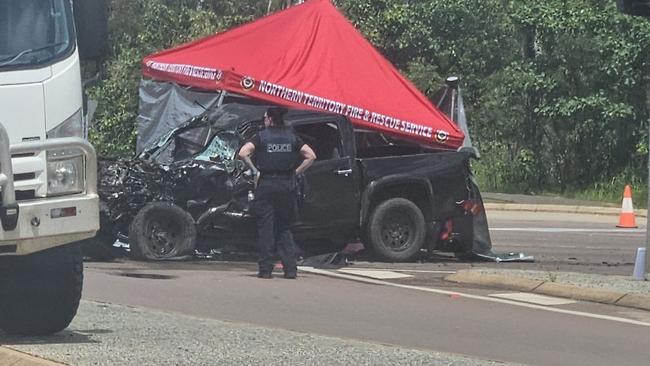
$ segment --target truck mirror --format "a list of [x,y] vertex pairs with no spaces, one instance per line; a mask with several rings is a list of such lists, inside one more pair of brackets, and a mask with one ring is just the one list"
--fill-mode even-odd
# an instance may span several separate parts
[[74,0],[73,5],[77,39],[80,57],[83,60],[95,60],[99,59],[105,54],[108,43],[108,21],[109,11],[108,0]]
[[623,13],[631,15],[641,16],[646,17],[650,17],[650,0],[617,0],[618,9]]

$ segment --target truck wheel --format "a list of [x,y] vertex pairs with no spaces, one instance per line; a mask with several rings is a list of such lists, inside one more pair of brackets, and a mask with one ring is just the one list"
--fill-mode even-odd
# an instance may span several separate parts
[[0,324],[0,328],[9,334],[30,335],[49,335],[60,331],[68,326],[76,314],[81,296],[83,283],[83,264],[81,251],[79,245],[67,245],[24,256],[16,256],[0,258]]
[[134,258],[153,261],[180,259],[184,256],[191,254],[195,247],[197,233],[195,224],[191,215],[181,208],[169,202],[155,202],[147,205],[141,209],[132,222],[129,229],[129,241],[131,252]]
[[412,201],[401,198],[393,198],[380,203],[374,210],[371,215],[367,226],[369,245],[376,254],[382,259],[390,261],[404,261],[409,259],[416,255],[422,247],[424,243],[426,235],[426,229],[424,217],[421,211]]

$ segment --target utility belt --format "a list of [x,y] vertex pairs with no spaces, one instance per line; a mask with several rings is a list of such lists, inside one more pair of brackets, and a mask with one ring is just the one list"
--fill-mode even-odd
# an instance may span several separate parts
[[285,186],[295,193],[297,206],[301,207],[306,195],[306,182],[303,175],[296,175],[294,170],[289,171],[261,171],[260,182],[258,188],[261,186],[267,186],[267,184],[273,185],[278,184]]
[[295,172],[292,170],[288,171],[261,171],[261,177],[268,177],[287,178],[291,178],[295,176]]

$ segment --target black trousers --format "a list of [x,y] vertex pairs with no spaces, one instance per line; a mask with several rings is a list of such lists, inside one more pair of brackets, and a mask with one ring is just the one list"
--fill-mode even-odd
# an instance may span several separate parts
[[255,198],[252,204],[252,212],[256,216],[258,237],[257,246],[259,254],[259,271],[268,273],[272,272],[274,266],[273,261],[275,253],[279,256],[283,264],[285,273],[297,273],[297,268],[295,254],[295,243],[290,229],[296,215],[295,179],[291,177],[266,177],[262,176],[255,192]]

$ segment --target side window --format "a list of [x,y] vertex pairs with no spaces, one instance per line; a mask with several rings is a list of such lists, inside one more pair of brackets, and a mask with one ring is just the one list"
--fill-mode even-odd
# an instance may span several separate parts
[[294,126],[294,130],[301,139],[314,150],[318,160],[328,160],[341,158],[344,155],[342,150],[341,141],[341,136],[337,125],[333,122],[324,122],[320,123],[297,125]]

